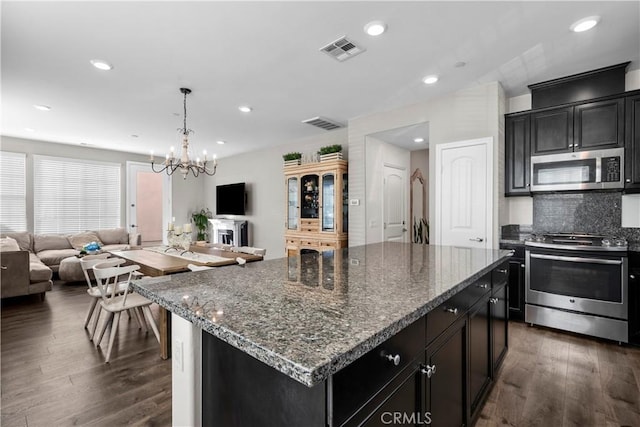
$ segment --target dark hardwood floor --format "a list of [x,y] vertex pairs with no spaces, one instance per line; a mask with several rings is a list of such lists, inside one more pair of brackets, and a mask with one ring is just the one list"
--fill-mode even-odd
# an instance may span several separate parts
[[501,425],[518,426],[640,426],[640,347],[620,346],[614,342],[581,336],[540,327],[531,327],[523,323],[510,322],[509,351],[496,383],[487,400],[476,426],[497,426]]
[[[88,303],[84,285],[57,282],[43,303],[35,296],[3,301],[1,313],[1,426],[56,426],[79,425],[113,426],[130,425],[167,426],[171,425],[171,362],[160,360],[158,343],[151,333],[145,335],[132,320],[123,319],[110,364],[104,364],[104,350],[94,348],[82,326]],[[512,322],[510,326],[510,349],[498,378],[476,426],[640,426],[640,349],[614,343]]]
[[[171,361],[159,358],[159,345],[152,332],[146,333],[138,329],[135,320],[123,316],[109,364],[103,363],[107,345],[107,336],[103,341],[101,348],[96,349],[82,326],[89,302],[85,284],[66,284],[56,281],[52,291],[47,293],[44,303],[37,295],[3,300],[1,311],[1,427],[18,426],[52,426],[85,425],[114,426],[129,425],[166,426],[171,425]],[[153,313],[157,317],[156,305]]]

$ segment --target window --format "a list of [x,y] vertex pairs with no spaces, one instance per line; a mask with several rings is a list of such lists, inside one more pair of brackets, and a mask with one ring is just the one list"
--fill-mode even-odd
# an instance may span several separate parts
[[26,216],[26,188],[25,173],[26,154],[0,151],[0,232],[3,233],[23,231],[27,231]]
[[121,164],[42,156],[34,156],[34,233],[72,233],[90,230],[119,227],[121,210]]

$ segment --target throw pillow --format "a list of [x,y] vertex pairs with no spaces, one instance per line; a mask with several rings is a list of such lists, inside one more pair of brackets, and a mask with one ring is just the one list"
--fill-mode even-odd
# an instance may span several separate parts
[[68,249],[72,249],[72,248],[66,235],[44,234],[34,234],[34,252],[37,253],[46,250]]
[[20,250],[19,246],[16,240],[10,237],[5,237],[7,238],[0,238],[0,252],[16,251]]
[[104,244],[108,245],[121,244],[128,244],[129,242],[128,234],[125,228],[117,228],[113,229],[109,229],[99,230],[97,232],[100,238]]
[[15,232],[7,233],[1,236],[0,237],[10,237],[16,240],[21,250],[33,251],[32,242],[32,237],[31,233],[26,231],[22,232]]
[[94,242],[98,243],[101,247],[103,244],[96,233],[92,231],[87,231],[89,232],[85,232],[69,236],[68,238],[69,242],[74,249],[78,250],[82,250],[85,245]]

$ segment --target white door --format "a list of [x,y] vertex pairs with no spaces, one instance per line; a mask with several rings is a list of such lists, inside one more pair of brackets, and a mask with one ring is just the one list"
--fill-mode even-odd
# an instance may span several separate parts
[[442,245],[487,248],[492,248],[493,194],[493,138],[483,138],[481,139],[436,145],[436,242]]
[[406,169],[388,165],[384,165],[383,182],[383,241],[393,241],[404,242],[407,229],[406,222]]
[[143,244],[161,244],[164,238],[164,224],[169,222],[170,202],[170,178],[164,174],[155,173],[151,169],[150,164],[133,162],[127,162],[127,225],[130,232],[136,232],[141,234]]

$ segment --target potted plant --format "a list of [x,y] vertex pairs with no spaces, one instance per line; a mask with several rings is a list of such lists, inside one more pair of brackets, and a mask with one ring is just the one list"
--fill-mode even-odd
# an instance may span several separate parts
[[302,156],[303,155],[299,152],[289,152],[291,153],[284,154],[283,157],[284,162],[284,166],[293,166],[300,165]]
[[342,145],[338,144],[333,145],[321,147],[318,153],[320,157],[320,161],[323,161],[337,159],[342,159]]
[[208,219],[212,218],[212,214],[210,210],[204,208],[197,212],[192,214],[192,219],[198,231],[197,234],[197,241],[207,241],[207,237],[208,235],[207,231],[208,225]]

